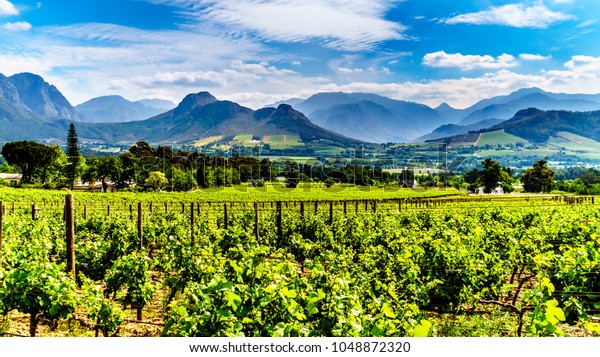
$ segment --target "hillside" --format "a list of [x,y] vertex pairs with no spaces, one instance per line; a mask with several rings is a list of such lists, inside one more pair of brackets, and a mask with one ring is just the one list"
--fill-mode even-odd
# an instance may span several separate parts
[[473,124],[467,125],[446,124],[436,129],[431,133],[420,137],[414,140],[416,142],[435,140],[451,136],[466,134],[472,131],[475,131],[491,127],[500,124],[505,120],[495,119],[487,119]]
[[78,125],[79,136],[91,141],[98,141],[110,143],[144,140],[156,143],[171,143],[193,142],[206,138],[217,136],[225,138],[247,133],[258,136],[279,135],[287,134],[300,136],[304,140],[327,140],[346,145],[358,144],[359,141],[325,130],[313,124],[301,113],[293,109],[288,105],[281,105],[277,108],[267,108],[256,111],[229,101],[220,101],[207,92],[202,92],[195,94],[190,94],[174,109],[147,120],[123,123],[105,124],[96,124],[82,123]]
[[497,130],[502,129],[506,132],[525,139],[532,142],[543,143],[547,142],[552,136],[557,136],[559,132],[566,132],[574,134],[597,141],[600,141],[600,111],[584,112],[554,111],[544,111],[537,109],[530,108],[525,110],[519,111],[513,118],[491,128],[488,130]]

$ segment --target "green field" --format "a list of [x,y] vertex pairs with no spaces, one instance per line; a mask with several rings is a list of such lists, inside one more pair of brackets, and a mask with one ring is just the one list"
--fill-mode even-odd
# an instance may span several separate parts
[[576,135],[571,133],[565,132],[559,132],[557,136],[549,139],[547,143],[552,146],[558,149],[562,149],[566,150],[584,152],[596,153],[600,153],[600,143],[594,140]]
[[500,145],[502,146],[511,144],[524,143],[526,142],[526,140],[504,132],[504,130],[499,130],[497,131],[481,133],[478,141],[476,146],[481,147],[488,145],[492,145],[495,146]]
[[194,145],[196,147],[200,147],[208,145],[215,142],[219,141],[223,139],[223,136],[211,136],[213,137],[209,137],[202,139],[201,139],[195,142]]

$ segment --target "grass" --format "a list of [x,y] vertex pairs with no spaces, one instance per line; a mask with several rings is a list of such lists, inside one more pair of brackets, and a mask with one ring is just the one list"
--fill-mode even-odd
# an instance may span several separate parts
[[239,135],[236,135],[233,140],[233,141],[237,141],[242,142],[251,141],[253,136],[251,135],[253,134],[243,134]]
[[268,143],[271,149],[276,150],[283,150],[287,148],[286,144],[285,135],[273,135],[268,138]]
[[208,145],[215,142],[219,141],[223,139],[223,136],[212,136],[202,139],[201,139],[195,142],[194,145],[196,147],[200,147]]
[[521,143],[525,143],[526,140],[518,137],[511,134],[505,133],[504,130],[497,130],[499,131],[487,132],[480,134],[479,140],[477,143],[477,147],[482,147],[488,145],[505,145]]
[[587,152],[600,153],[600,142],[574,134],[566,132],[558,132],[556,137],[552,137],[548,140],[548,144],[554,146],[558,149],[562,149],[574,151],[582,151]]

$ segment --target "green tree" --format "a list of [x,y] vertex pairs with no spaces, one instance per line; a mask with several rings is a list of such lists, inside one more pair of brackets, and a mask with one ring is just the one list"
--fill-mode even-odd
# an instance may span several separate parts
[[79,165],[81,161],[79,150],[79,146],[78,139],[75,127],[72,122],[69,127],[67,138],[67,157],[66,176],[68,184],[73,189],[76,179],[78,175],[78,171]]
[[482,186],[484,187],[484,193],[491,193],[498,185],[501,180],[502,182],[502,168],[500,164],[489,158],[482,161],[483,168],[480,172],[480,176],[478,182]]
[[551,191],[554,185],[554,171],[547,166],[547,161],[543,159],[534,163],[533,168],[527,169],[521,177],[520,180],[523,184],[525,192],[547,192]]
[[146,179],[145,184],[150,187],[155,191],[159,190],[169,183],[169,182],[164,173],[157,171],[152,171],[154,172],[150,172],[149,177]]
[[54,148],[32,141],[18,141],[6,143],[2,149],[2,155],[10,165],[18,167],[22,175],[22,183],[28,184],[33,182],[34,178],[38,177],[44,183],[44,174],[46,170],[58,156],[58,152]]

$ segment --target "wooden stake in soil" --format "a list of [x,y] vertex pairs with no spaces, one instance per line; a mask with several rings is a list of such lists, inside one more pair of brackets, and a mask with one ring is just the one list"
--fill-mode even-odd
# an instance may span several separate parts
[[194,214],[195,212],[194,207],[194,203],[191,203],[190,214],[190,230],[191,244],[192,248],[193,248],[195,244],[194,225]]
[[85,204],[84,207],[84,220],[87,220],[88,219],[87,204]]
[[137,226],[138,230],[139,248],[141,250],[143,250],[143,226],[142,228],[143,222],[143,216],[142,203],[138,201],[138,219]]
[[110,217],[110,211],[111,213],[110,206],[110,205],[107,205],[107,217]]
[[225,202],[224,207],[224,229],[228,229],[228,216],[227,205]]
[[3,204],[0,200],[0,268],[2,265],[2,248],[3,230],[3,224],[4,208]]
[[255,235],[258,240],[259,238],[259,212],[258,203],[256,202],[254,203],[255,217]]
[[75,273],[75,252],[74,241],[75,237],[74,232],[74,217],[73,198],[73,194],[67,194],[65,202],[65,220],[66,228],[67,262],[67,272],[74,280],[76,276]]
[[282,206],[281,202],[277,202],[277,218],[276,222],[277,226],[277,235],[279,240],[281,240],[283,235],[282,230]]
[[329,203],[329,224],[330,226],[333,222],[333,203],[331,200]]
[[32,220],[36,220],[37,216],[36,214],[37,210],[37,208],[35,204],[35,202],[32,206],[31,214],[32,216]]
[[303,219],[304,219],[304,202],[300,202],[300,218]]
[[166,201],[164,204],[165,214],[168,214],[168,204]]

